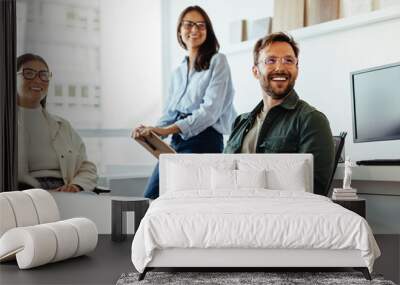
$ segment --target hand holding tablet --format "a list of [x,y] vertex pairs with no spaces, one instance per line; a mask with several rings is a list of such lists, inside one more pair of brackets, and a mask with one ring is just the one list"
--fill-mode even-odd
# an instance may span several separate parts
[[140,144],[154,156],[158,159],[160,154],[167,153],[176,153],[176,151],[162,140],[159,136],[152,131],[151,131],[147,134],[149,135],[141,136],[134,136],[134,139]]

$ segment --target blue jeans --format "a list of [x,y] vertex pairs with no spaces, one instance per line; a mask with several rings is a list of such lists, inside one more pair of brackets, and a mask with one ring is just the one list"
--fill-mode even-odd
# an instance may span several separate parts
[[[182,139],[180,135],[177,134],[173,135],[171,142],[171,147],[175,149],[177,153],[222,153],[223,149],[223,138],[222,134],[221,134],[211,127],[210,127],[205,130],[199,134],[186,140]],[[144,197],[152,199],[156,199],[159,195],[159,164],[157,163],[150,178],[149,179],[144,193]]]

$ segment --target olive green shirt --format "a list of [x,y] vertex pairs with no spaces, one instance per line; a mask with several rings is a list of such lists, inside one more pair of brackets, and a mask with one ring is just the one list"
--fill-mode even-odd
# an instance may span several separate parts
[[[313,154],[314,160],[314,193],[322,195],[327,195],[328,191],[328,183],[333,170],[334,162],[334,147],[332,135],[329,122],[325,115],[299,98],[296,92],[292,90],[281,104],[270,109],[262,125],[258,138],[255,153],[309,153]],[[234,123],[230,137],[224,150],[224,153],[240,153],[244,139],[247,134],[255,122],[257,115],[263,108],[263,100],[249,113],[244,113],[237,117]]]

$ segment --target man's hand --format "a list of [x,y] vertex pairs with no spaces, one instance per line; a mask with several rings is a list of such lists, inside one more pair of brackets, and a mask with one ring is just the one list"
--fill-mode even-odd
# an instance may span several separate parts
[[81,191],[79,187],[78,186],[73,184],[68,184],[70,185],[64,185],[53,190],[53,191],[62,192],[79,192]]

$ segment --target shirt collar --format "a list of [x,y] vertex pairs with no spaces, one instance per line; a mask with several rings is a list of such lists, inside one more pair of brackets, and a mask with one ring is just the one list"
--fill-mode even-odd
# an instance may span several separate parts
[[59,123],[63,122],[62,121],[62,119],[60,117],[52,115],[51,116],[45,108],[43,108],[42,111],[47,118],[51,118],[51,120],[53,120]]
[[295,90],[293,88],[285,98],[283,102],[278,106],[280,106],[286,109],[291,110],[295,109],[299,101],[299,98]]
[[189,57],[187,56],[185,56],[182,61],[178,69],[181,70],[179,71],[186,75],[187,73],[188,75],[189,67]]
[[[284,100],[279,106],[286,109],[291,110],[292,110],[296,108],[299,101],[299,97],[294,89],[292,89],[285,98]],[[252,117],[256,116],[262,109],[264,104],[262,99],[257,105],[250,113],[249,115]]]
[[252,117],[254,117],[262,110],[264,103],[263,105],[263,101],[262,99],[252,111],[251,111],[249,115]]
[[184,57],[181,63],[184,64],[182,63],[186,63],[186,65],[189,60],[189,56],[184,56]]

